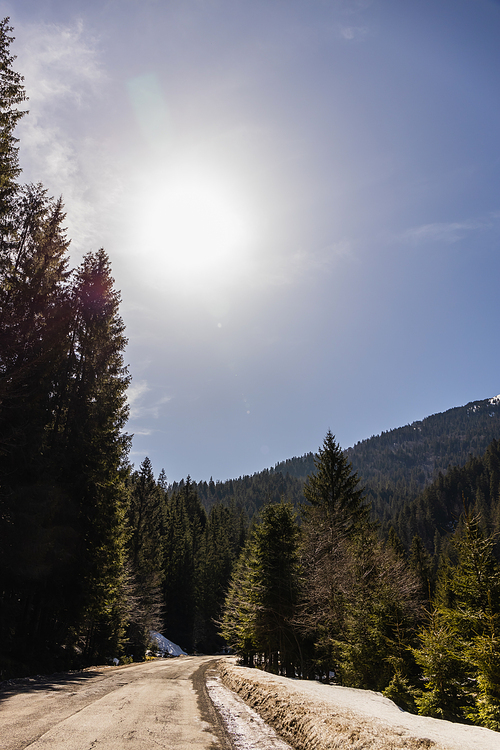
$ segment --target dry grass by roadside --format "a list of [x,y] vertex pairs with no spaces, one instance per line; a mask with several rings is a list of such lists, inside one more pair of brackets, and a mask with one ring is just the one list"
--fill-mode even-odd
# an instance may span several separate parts
[[428,748],[435,750],[498,750],[500,746],[500,734],[487,729],[410,715],[400,710],[393,702],[374,692],[319,684],[314,682],[288,679],[257,670],[238,666],[226,658],[218,664],[222,682],[247,702],[290,744],[298,750],[420,750]]

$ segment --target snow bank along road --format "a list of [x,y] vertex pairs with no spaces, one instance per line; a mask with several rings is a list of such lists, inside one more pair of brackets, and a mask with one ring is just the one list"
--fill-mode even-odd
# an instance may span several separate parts
[[436,750],[500,750],[500,733],[483,728],[412,715],[401,711],[394,703],[375,692],[320,684],[315,682],[283,678],[254,669],[236,666],[232,660],[226,659],[219,663],[219,673],[223,683],[237,693],[289,742],[298,750],[401,750],[420,750],[427,747]]

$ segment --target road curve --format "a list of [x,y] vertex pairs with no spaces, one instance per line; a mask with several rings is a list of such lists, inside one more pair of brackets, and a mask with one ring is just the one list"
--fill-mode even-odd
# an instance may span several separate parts
[[159,750],[163,748],[170,750],[229,750],[231,746],[218,715],[206,693],[205,672],[215,661],[213,657],[190,657],[186,656],[114,668],[104,668],[28,680],[11,681],[0,689],[0,745],[3,750],[121,750]]

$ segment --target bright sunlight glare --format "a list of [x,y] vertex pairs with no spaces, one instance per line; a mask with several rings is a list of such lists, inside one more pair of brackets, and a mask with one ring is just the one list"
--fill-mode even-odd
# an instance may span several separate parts
[[182,169],[170,174],[166,179],[160,178],[146,203],[143,226],[147,228],[143,234],[141,244],[153,266],[161,275],[181,285],[226,282],[243,273],[248,265],[250,248],[255,235],[255,226],[250,210],[229,180],[224,181],[219,175],[212,175],[199,169]]

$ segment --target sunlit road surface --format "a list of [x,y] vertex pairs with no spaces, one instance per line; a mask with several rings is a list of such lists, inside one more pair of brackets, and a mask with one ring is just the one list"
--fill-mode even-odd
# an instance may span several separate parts
[[95,670],[23,681],[14,681],[0,689],[0,746],[1,750],[119,750],[189,750],[211,750],[230,747],[217,714],[207,696],[205,685],[205,671],[214,661],[214,657],[180,657],[175,659],[165,659],[124,667]]

